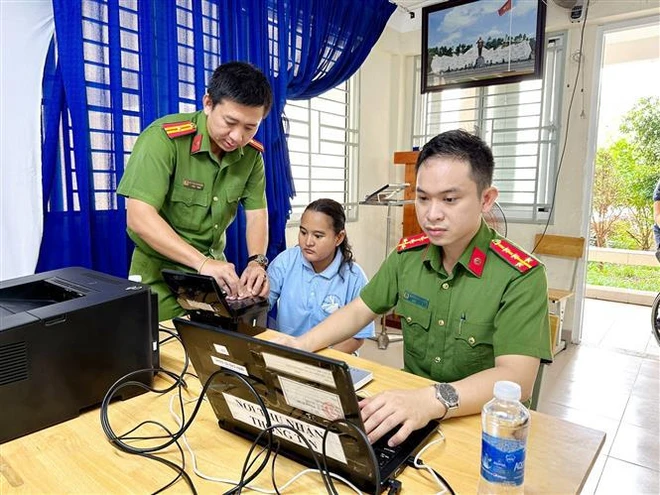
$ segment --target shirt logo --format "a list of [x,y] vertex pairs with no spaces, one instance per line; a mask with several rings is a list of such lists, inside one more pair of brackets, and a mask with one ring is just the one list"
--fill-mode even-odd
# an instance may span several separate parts
[[203,190],[204,188],[204,183],[198,182],[188,179],[184,179],[183,181],[183,185],[184,187],[193,189],[198,190]]
[[337,310],[341,307],[341,301],[339,297],[333,294],[328,294],[324,299],[322,303],[321,302],[321,307],[325,313],[331,314]]
[[421,296],[412,293],[406,290],[403,294],[403,299],[417,306],[427,309],[429,305],[429,300],[421,297]]

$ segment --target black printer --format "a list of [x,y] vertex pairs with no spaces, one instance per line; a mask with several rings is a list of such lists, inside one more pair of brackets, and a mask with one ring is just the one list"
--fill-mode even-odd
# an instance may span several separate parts
[[[137,370],[158,367],[158,322],[157,299],[148,286],[79,267],[71,267],[0,282],[0,443],[7,441],[77,416],[83,410],[99,404],[110,387],[118,378]],[[124,388],[123,399],[145,392],[140,387]],[[134,379],[148,385],[152,384],[153,372],[145,372]]]

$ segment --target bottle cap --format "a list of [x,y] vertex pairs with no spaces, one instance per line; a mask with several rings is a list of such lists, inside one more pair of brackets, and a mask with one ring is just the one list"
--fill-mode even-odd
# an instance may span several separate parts
[[494,395],[497,399],[506,400],[520,400],[521,396],[521,389],[520,385],[514,382],[508,381],[499,381],[495,383],[493,391]]

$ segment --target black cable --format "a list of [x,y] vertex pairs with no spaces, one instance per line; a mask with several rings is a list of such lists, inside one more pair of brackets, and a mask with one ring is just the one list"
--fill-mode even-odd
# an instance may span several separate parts
[[[552,199],[546,222],[543,231],[531,252],[533,254],[547,232],[554,208],[556,200],[556,196],[560,172],[563,165],[565,152],[567,147],[567,140],[569,128],[571,120],[571,114],[583,61],[580,60],[576,74],[567,112],[567,117],[562,150],[560,156],[558,168],[556,174],[553,188]],[[581,58],[583,55],[584,33],[587,22],[587,17],[589,8],[590,0],[586,0],[584,8],[584,18],[581,29],[580,36],[579,53]]]
[[424,468],[430,469],[438,478],[449,492],[451,495],[455,495],[454,490],[444,477],[432,467],[426,464],[420,459],[421,465],[415,465],[415,456],[411,456],[407,459],[406,463],[416,469],[420,470]]
[[[380,471],[379,465],[372,446],[365,432],[357,426],[344,418],[335,420],[329,423],[326,428],[323,437],[322,450],[324,466],[327,471],[326,456],[326,442],[328,433],[333,426],[340,424],[345,424],[357,432],[364,444],[368,447],[367,449],[372,465],[373,471],[375,474],[375,494],[379,495],[381,491],[380,488],[381,486]],[[331,478],[330,483],[334,491],[334,484]],[[346,434],[339,431],[339,435]]]
[[[169,487],[181,478],[185,479],[193,493],[197,493],[188,474],[184,471],[185,463],[185,457],[178,441],[193,422],[198,412],[204,397],[214,378],[221,374],[227,374],[244,383],[255,397],[261,407],[268,425],[270,423],[265,404],[254,388],[245,378],[231,370],[221,368],[208,377],[204,385],[189,420],[185,421],[185,412],[181,390],[185,383],[180,376],[170,371],[160,368],[150,368],[132,372],[117,380],[110,388],[102,401],[100,416],[102,429],[110,442],[121,451],[142,456],[162,463],[178,472],[178,476],[155,494]],[[108,405],[118,391],[127,386],[135,386],[154,393],[164,394],[178,387],[179,400],[182,422],[180,429],[174,433],[170,432],[164,425],[154,421],[145,421],[122,435],[117,435],[112,429],[108,416]],[[154,424],[159,426],[169,433],[169,436],[148,437],[151,439],[158,438],[168,438],[166,442],[150,447],[135,447],[126,443],[124,437],[132,433],[145,424]],[[174,379],[175,383],[164,389],[158,389],[130,379],[136,375],[142,373],[155,371],[160,372]],[[168,447],[175,443],[182,455],[182,467],[170,461],[152,454]],[[244,481],[246,485],[259,474],[267,464],[270,453],[271,440],[269,439],[269,449],[265,458],[257,472]],[[128,437],[129,441],[140,437]]]
[[[282,424],[278,424],[270,425],[270,424],[259,433],[253,442],[244,464],[244,468],[241,479],[237,485],[232,490],[225,492],[225,495],[230,495],[239,494],[243,487],[245,487],[256,475],[247,480],[243,480],[243,475],[245,472],[245,467],[253,450],[259,443],[262,437],[267,433],[272,438],[272,432],[277,429],[286,429],[295,433],[303,442],[309,451],[315,463],[325,485],[327,492],[333,495],[337,494],[336,490],[330,485],[328,481],[330,477],[327,473],[327,469],[323,468],[316,453],[312,447],[308,439],[301,433],[290,425]],[[271,475],[274,481],[274,466],[271,467]],[[269,449],[272,450],[272,442]],[[276,492],[279,490],[275,487]]]

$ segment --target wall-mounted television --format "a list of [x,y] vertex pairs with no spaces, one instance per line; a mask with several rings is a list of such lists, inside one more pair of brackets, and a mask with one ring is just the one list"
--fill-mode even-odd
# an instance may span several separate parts
[[449,0],[422,9],[422,66],[421,89],[422,93],[460,87],[480,86],[513,82],[542,77],[546,6],[544,0]]

